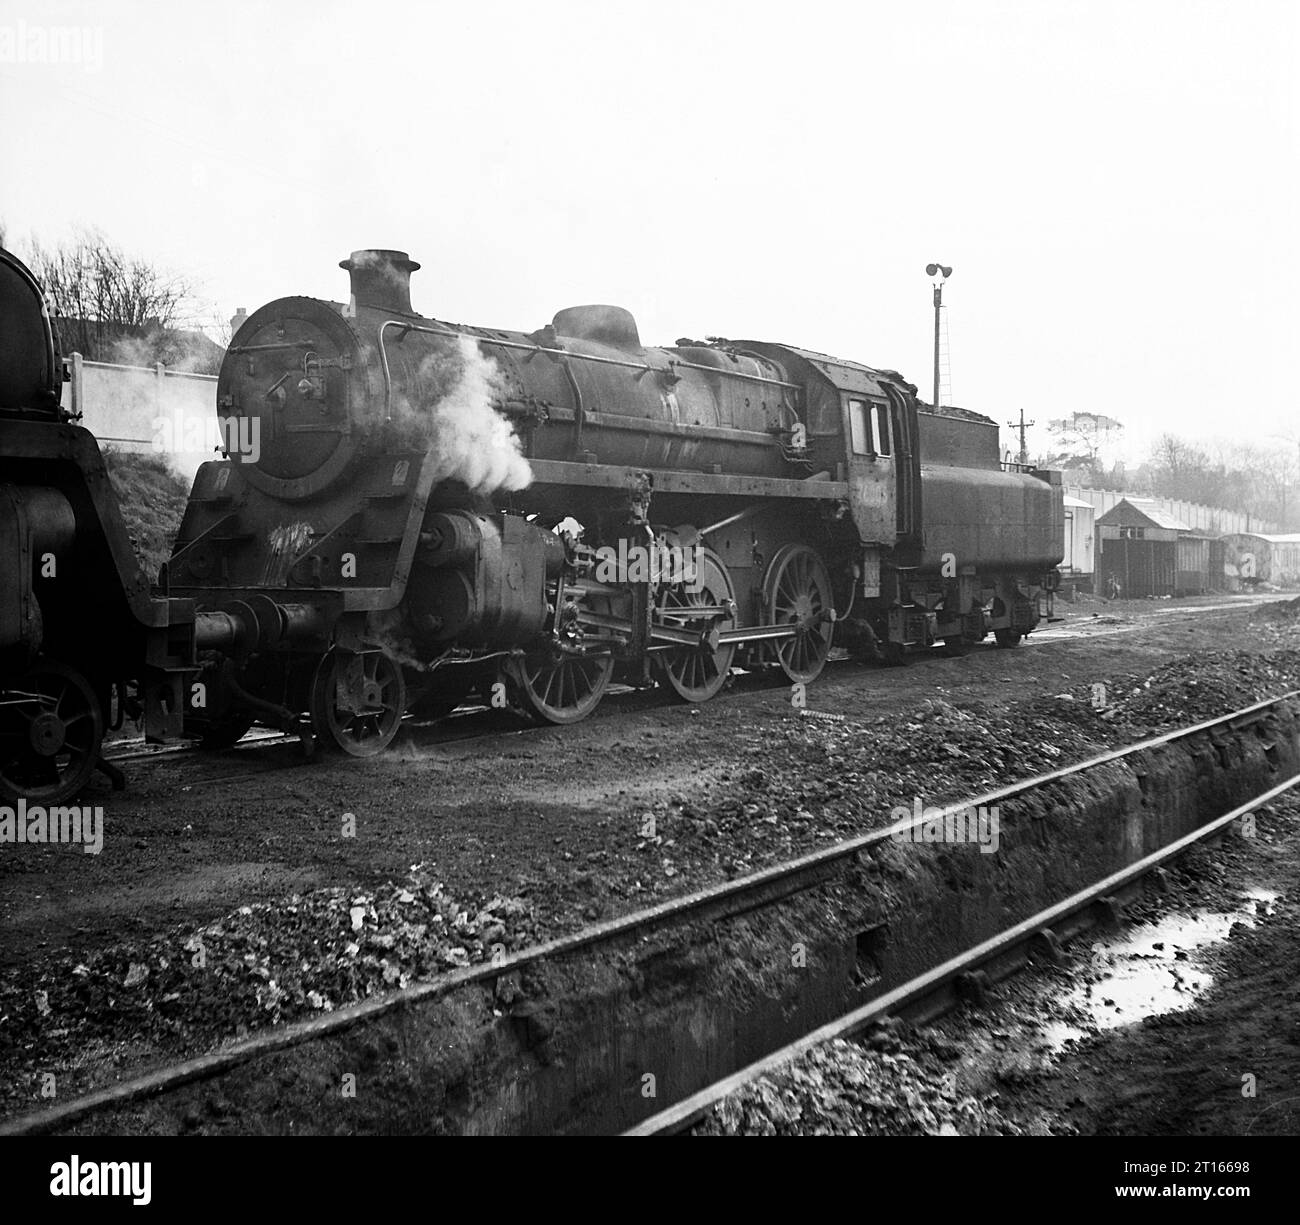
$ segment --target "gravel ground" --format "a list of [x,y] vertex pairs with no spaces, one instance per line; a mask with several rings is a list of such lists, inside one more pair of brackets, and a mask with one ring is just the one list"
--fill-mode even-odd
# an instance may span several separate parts
[[1001,1110],[996,1091],[975,1095],[961,1090],[954,1069],[958,1049],[939,1037],[884,1025],[859,1042],[837,1039],[814,1051],[781,1073],[766,1077],[719,1104],[712,1114],[695,1128],[693,1134],[703,1136],[774,1135],[1005,1135],[1048,1134],[1016,1122]]
[[[538,940],[886,824],[895,805],[960,798],[1088,756],[1104,748],[1300,686],[1300,635],[1296,608],[1180,614],[1175,607],[1084,605],[1066,623],[1082,635],[1013,651],[977,650],[960,659],[929,657],[890,671],[840,664],[809,690],[810,711],[794,710],[785,685],[744,677],[729,696],[701,708],[673,706],[643,694],[605,703],[600,716],[574,728],[522,732],[498,715],[478,720],[472,741],[414,735],[385,759],[297,765],[292,747],[241,751],[213,759],[171,758],[141,766],[126,797],[96,796],[107,807],[105,851],[93,857],[67,847],[12,847],[0,862],[0,909],[7,934],[0,973],[0,1106],[11,1111],[33,1103],[40,1073],[57,1070],[61,1095],[164,1059],[205,1049],[263,1026],[307,1016]],[[995,1108],[922,1098],[916,1117],[1014,1131]],[[1106,685],[1104,706],[1093,704],[1097,684]]]

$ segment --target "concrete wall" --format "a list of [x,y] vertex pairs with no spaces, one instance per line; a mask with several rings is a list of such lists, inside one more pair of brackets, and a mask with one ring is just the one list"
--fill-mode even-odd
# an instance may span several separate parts
[[1125,498],[1139,498],[1152,501],[1164,512],[1172,515],[1193,529],[1212,535],[1232,532],[1265,531],[1276,531],[1272,525],[1246,513],[1177,500],[1152,498],[1148,495],[1131,492],[1119,492],[1066,485],[1065,494],[1094,505],[1098,518]]
[[69,363],[73,380],[64,394],[64,405],[82,414],[81,424],[95,434],[102,445],[125,450],[165,452],[184,479],[191,481],[200,463],[213,458],[220,437],[216,417],[216,377],[168,369],[160,364],[154,367],[139,367],[87,361],[74,352]]

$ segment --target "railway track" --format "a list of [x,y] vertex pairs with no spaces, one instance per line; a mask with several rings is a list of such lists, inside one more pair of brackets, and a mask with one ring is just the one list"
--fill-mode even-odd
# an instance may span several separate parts
[[1028,963],[1035,953],[1057,959],[1065,942],[1099,924],[1116,920],[1119,902],[1140,891],[1143,883],[1193,847],[1224,834],[1234,822],[1300,785],[1299,774],[1125,869],[1107,877],[939,965],[723,1079],[661,1111],[624,1133],[629,1136],[671,1135],[688,1130],[728,1096],[833,1040],[850,1038],[889,1016],[923,1023],[944,1015],[964,999],[981,997],[989,983],[1008,977]]
[[[198,1082],[221,1081],[265,1057],[327,1039],[436,999],[484,988],[546,962],[624,948],[627,944],[681,925],[711,923],[751,912],[821,886],[859,858],[921,823],[919,815],[728,882],[717,884],[485,963],[306,1020],[267,1030],[212,1053],[171,1064],[35,1113],[14,1117],[0,1125],[0,1135],[58,1133]],[[984,983],[1022,963],[1034,942],[1051,949],[1087,925],[1092,911],[1114,916],[1123,894],[1197,843],[1222,833],[1235,821],[1300,784],[1299,773],[1153,853],[902,984],[633,1127],[628,1134],[658,1134],[685,1129],[726,1094],[818,1044],[857,1031],[885,1014],[937,1015],[963,994],[981,990]],[[1300,690],[1293,690],[1236,711],[1137,742],[938,809],[938,817],[1005,803],[1136,755],[1222,730],[1243,731],[1300,698]]]
[[[114,752],[104,754],[106,761],[117,768],[125,764],[166,762],[177,759],[221,762],[300,742],[295,735],[257,728],[236,745],[216,753],[199,749],[193,742],[146,747],[142,737],[119,742]],[[413,730],[425,743],[448,744],[544,730],[551,725],[524,722],[516,727],[504,728],[494,724],[499,715],[483,705],[468,704],[440,720],[425,723],[408,714],[403,719],[409,734]],[[680,700],[665,689],[648,691],[612,684],[592,718],[609,717],[655,705],[678,706]],[[1148,628],[1144,623],[1099,629],[1084,621],[1073,627],[1043,628],[1027,639],[1024,646],[1044,646],[1062,642],[1125,634]],[[1225,604],[1156,610],[1162,616],[1223,612],[1287,599],[1283,596],[1266,596]],[[788,683],[783,676],[736,671],[732,683],[744,686],[747,692],[785,688]],[[203,782],[236,781],[299,766],[305,759],[295,754],[290,762],[271,763],[260,770],[204,776]],[[855,660],[833,658],[825,665],[830,673],[862,666]],[[997,649],[991,642],[972,649],[991,652]],[[922,652],[912,661],[919,664],[928,657]],[[937,648],[931,658],[942,659]]]
[[[422,721],[407,713],[403,720],[407,734],[417,734],[423,746],[460,744],[506,736],[514,736],[556,729],[555,725],[522,721],[512,726],[502,726],[502,713],[481,705],[469,704],[436,721]],[[117,752],[105,755],[105,761],[116,767],[129,763],[153,764],[192,760],[217,764],[237,758],[254,757],[279,747],[300,745],[298,736],[259,728],[233,747],[213,752],[201,749],[194,742],[143,748],[143,739],[124,742]],[[589,718],[606,718],[654,707],[676,707],[683,703],[667,689],[639,689],[612,684],[604,701]],[[267,763],[256,770],[206,774],[196,780],[204,783],[241,781],[300,767],[313,760],[293,749],[288,760]],[[751,692],[789,687],[785,677],[774,670],[769,673],[741,673],[732,679]],[[859,666],[852,660],[836,660],[827,665],[832,668]],[[383,753],[373,760],[383,761]]]

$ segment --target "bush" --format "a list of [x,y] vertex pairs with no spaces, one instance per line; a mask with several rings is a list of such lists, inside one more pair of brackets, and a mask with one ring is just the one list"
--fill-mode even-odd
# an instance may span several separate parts
[[132,452],[105,448],[104,456],[110,480],[138,561],[151,582],[156,581],[160,566],[167,560],[187,502],[190,487],[169,463],[166,456],[152,452]]

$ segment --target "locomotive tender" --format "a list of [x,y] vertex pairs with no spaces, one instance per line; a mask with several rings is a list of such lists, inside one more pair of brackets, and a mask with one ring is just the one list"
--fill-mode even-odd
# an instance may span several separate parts
[[[168,591],[199,608],[203,706],[188,713],[189,729],[211,746],[232,743],[255,721],[310,731],[357,756],[378,752],[394,738],[404,711],[444,715],[472,692],[497,693],[542,720],[565,724],[590,714],[615,674],[635,685],[660,681],[691,703],[714,697],[735,665],[776,664],[794,683],[814,680],[835,644],[892,661],[935,642],[957,652],[993,633],[999,645],[1012,647],[1050,613],[1062,541],[1062,491],[1054,475],[1001,471],[995,424],[960,410],[923,409],[899,375],[786,345],[718,340],[645,348],[630,313],[613,306],[570,307],[533,334],[448,324],[414,312],[409,277],[419,267],[401,251],[365,250],[340,264],[351,276],[347,303],[285,297],[255,310],[233,338],[219,377],[217,410],[228,436],[257,440],[252,450],[201,467],[163,580]],[[652,559],[640,572],[601,564],[634,554]],[[658,565],[665,555],[689,555],[688,570]]]
[[569,308],[532,334],[446,324],[415,314],[408,291],[415,264],[399,251],[355,251],[347,303],[284,297],[255,311],[234,336],[219,377],[217,410],[228,454],[199,469],[171,558],[154,586],[139,570],[95,438],[61,407],[62,357],[39,286],[21,262],[0,249],[0,800],[60,804],[80,790],[96,767],[123,781],[99,756],[105,727],[141,717],[150,742],[186,735],[211,748],[232,744],[256,721],[367,756],[391,743],[405,711],[438,718],[476,690],[553,723],[589,715],[615,675],[632,684],[662,683],[691,703],[715,696],[735,665],[779,667],[793,683],[815,680],[834,645],[891,662],[936,643],[957,652],[991,634],[1011,647],[1050,614],[1062,544],[1062,493],[1056,473],[1001,472],[996,424],[971,412],[924,407],[899,375],[784,345],[715,339],[647,349],[627,311],[606,305]]

